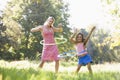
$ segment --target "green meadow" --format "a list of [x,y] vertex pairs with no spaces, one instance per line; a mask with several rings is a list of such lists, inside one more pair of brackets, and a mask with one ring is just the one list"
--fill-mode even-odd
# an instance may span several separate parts
[[[65,0],[0,0],[0,80],[120,80],[120,0]],[[51,33],[55,32],[53,35],[58,48],[60,54],[64,54],[67,56],[64,60],[60,60],[59,72],[55,73],[54,65],[55,66],[54,62],[46,62],[41,70],[38,66],[42,57],[43,50],[49,50],[51,55],[51,50],[48,48],[44,49],[42,42],[44,43],[45,38],[43,35],[44,30],[43,29],[44,23],[48,22],[48,16],[54,17],[55,20],[46,27],[46,23],[45,26],[46,30],[45,30],[45,37],[47,34],[49,35],[46,31],[47,30]],[[78,57],[70,57],[69,53],[72,54],[76,54],[74,45],[69,38],[72,37],[73,33],[82,33],[83,35],[82,43],[88,41],[87,45],[85,45],[89,54],[90,54],[94,64],[92,64],[93,75],[90,75],[88,71],[86,66],[82,66],[82,67],[78,74],[74,74],[77,67],[77,61]],[[62,24],[63,31],[57,29],[60,27],[59,23],[63,23]],[[91,35],[91,29],[95,26],[96,28]],[[77,34],[74,37],[74,39],[77,39]],[[53,37],[49,37],[51,42],[52,38]],[[35,31],[31,31],[34,27]],[[80,41],[74,41],[78,43]],[[89,37],[89,41],[87,40]],[[91,36],[90,38],[89,33]],[[111,63],[104,63],[109,62]]]
[[78,74],[74,74],[75,68],[76,70],[77,63],[75,62],[62,62],[61,60],[60,65],[59,72],[56,74],[54,71],[54,62],[45,63],[44,67],[43,68],[43,69],[38,68],[38,66],[39,62],[33,61],[14,61],[10,62],[2,60],[0,62],[0,80],[120,80],[120,68],[119,70],[120,66],[120,63],[115,63],[107,64],[109,63],[102,64],[92,65],[93,72],[93,76],[92,74],[91,76],[87,70],[87,67],[85,66],[83,66]]

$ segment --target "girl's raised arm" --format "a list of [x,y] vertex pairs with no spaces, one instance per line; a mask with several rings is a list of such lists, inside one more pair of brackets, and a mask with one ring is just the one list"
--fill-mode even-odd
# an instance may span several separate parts
[[95,25],[91,30],[87,37],[86,38],[84,42],[84,44],[85,46],[88,41],[91,35],[95,28]]
[[77,28],[74,28],[74,31],[71,37],[70,36],[70,40],[72,43],[76,43],[75,36],[76,36],[78,32]]

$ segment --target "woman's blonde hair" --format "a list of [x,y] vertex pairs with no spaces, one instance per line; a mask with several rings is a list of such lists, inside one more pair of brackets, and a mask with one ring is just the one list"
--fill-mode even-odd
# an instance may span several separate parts
[[50,16],[49,16],[47,20],[49,19],[53,19],[51,20],[55,21],[54,17]]
[[48,24],[48,20],[51,19],[53,20],[53,22],[51,26],[53,26],[54,21],[55,21],[54,17],[50,16],[49,16],[45,22],[44,25]]

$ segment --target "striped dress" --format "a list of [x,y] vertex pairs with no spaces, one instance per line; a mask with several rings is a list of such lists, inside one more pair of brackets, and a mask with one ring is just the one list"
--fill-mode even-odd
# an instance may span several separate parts
[[[58,53],[58,48],[56,44],[55,45],[54,32],[52,27],[50,30],[47,30],[45,27],[47,26],[43,26],[43,29],[42,34],[44,42],[43,47],[41,60],[46,61],[54,61],[59,60],[58,55],[59,51]],[[44,45],[46,44],[52,44],[50,45]]]

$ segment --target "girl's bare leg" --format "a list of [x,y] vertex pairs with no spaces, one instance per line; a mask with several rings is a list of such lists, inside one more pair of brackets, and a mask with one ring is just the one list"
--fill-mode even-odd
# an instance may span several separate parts
[[75,73],[78,73],[82,65],[78,65],[78,66]]
[[59,65],[59,60],[55,61],[55,72],[58,73]]
[[88,62],[87,67],[88,69],[90,74],[94,74],[92,72],[91,64],[89,63]]

